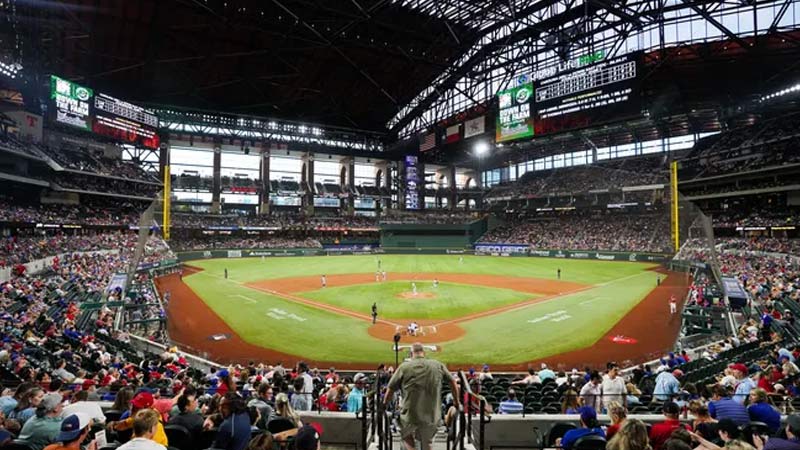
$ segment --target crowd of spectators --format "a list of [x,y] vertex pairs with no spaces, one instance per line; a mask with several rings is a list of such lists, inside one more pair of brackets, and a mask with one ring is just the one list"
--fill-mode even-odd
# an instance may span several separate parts
[[54,176],[52,181],[57,185],[65,189],[70,189],[94,192],[133,196],[154,199],[157,193],[162,190],[162,186],[155,184],[132,181],[120,178],[102,177],[59,172]]
[[479,239],[478,243],[495,244],[519,244],[528,245],[533,250],[548,249],[606,251],[637,251],[665,253],[670,251],[670,235],[668,218],[664,215],[629,215],[580,216],[567,215],[554,218],[514,222],[494,229],[488,232]]
[[788,226],[800,226],[800,212],[796,208],[786,207],[776,207],[774,208],[755,208],[750,210],[728,211],[712,214],[713,225],[716,227],[745,227]]
[[63,140],[61,146],[39,144],[36,148],[51,158],[63,168],[109,176],[119,178],[152,182],[159,182],[154,176],[146,172],[139,166],[133,162],[104,156],[101,152],[93,152],[87,147]]
[[385,224],[465,224],[473,222],[481,218],[483,214],[476,212],[453,212],[437,210],[435,211],[427,211],[409,212],[391,211],[387,214],[381,217],[380,223]]
[[31,235],[15,235],[3,237],[0,241],[0,267],[9,267],[48,257],[66,253],[119,249],[130,249],[134,247],[136,242],[136,234],[129,232],[102,232],[87,234],[70,234],[59,232],[50,234],[38,233]]
[[27,223],[56,224],[118,225],[126,226],[132,224],[137,224],[143,207],[139,205],[122,201],[108,202],[95,201],[88,204],[67,205],[63,204],[40,204],[34,205],[24,204],[11,199],[7,200],[0,200],[0,222]]
[[624,158],[582,166],[527,172],[514,182],[501,184],[493,187],[487,194],[487,198],[510,196],[516,198],[524,198],[530,196],[544,196],[555,193],[580,193],[594,190],[619,189],[623,187],[659,184],[664,184],[668,182],[667,162],[662,154],[631,158]]
[[742,127],[699,141],[689,156],[681,162],[682,166],[681,179],[702,178],[789,164],[800,162],[800,156],[795,150],[800,143],[800,114],[789,114],[776,118],[759,122],[754,125]]
[[318,239],[309,238],[273,237],[265,238],[245,238],[232,236],[216,235],[214,236],[205,236],[201,238],[176,238],[170,242],[170,247],[176,251],[203,250],[226,249],[275,249],[298,248],[323,248],[321,243]]

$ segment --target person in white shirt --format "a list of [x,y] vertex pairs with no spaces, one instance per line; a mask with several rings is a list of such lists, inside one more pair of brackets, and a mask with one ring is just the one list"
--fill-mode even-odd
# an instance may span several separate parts
[[618,366],[614,363],[610,363],[608,371],[601,384],[602,396],[602,406],[606,409],[611,402],[616,402],[627,408],[627,390],[625,381],[618,373]]
[[602,378],[597,371],[593,371],[590,376],[590,380],[582,386],[579,396],[583,401],[583,406],[589,406],[598,411],[601,405],[602,387]]
[[166,447],[152,440],[156,432],[159,421],[159,414],[154,410],[149,408],[138,411],[134,417],[133,426],[133,439],[117,448],[120,450],[166,450]]

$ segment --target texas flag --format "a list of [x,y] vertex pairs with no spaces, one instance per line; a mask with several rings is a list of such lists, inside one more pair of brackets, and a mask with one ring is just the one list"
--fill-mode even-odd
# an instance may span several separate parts
[[446,128],[445,143],[451,144],[460,140],[460,131],[461,123]]

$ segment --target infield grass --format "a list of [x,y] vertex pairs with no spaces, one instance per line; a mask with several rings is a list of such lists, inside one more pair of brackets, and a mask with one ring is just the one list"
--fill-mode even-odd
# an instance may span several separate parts
[[372,303],[376,302],[380,319],[442,319],[458,317],[503,306],[538,297],[537,295],[519,292],[514,290],[441,282],[434,288],[431,280],[416,282],[420,294],[434,294],[436,298],[397,298],[402,293],[411,292],[410,281],[401,281],[374,283],[321,289],[297,294],[302,297],[366,314],[370,313]]

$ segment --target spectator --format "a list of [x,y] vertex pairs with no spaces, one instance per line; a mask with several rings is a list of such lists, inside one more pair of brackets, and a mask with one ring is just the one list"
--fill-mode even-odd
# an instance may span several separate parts
[[297,378],[303,381],[302,385],[299,389],[295,388],[295,396],[299,394],[302,400],[296,403],[293,402],[293,407],[298,411],[310,411],[313,400],[312,394],[314,390],[313,380],[309,372],[308,366],[304,361],[300,361],[297,365],[298,374]]
[[541,365],[541,369],[538,374],[539,378],[540,378],[541,382],[543,382],[548,379],[552,379],[555,380],[556,376],[556,375],[552,370],[548,368],[547,364],[543,363]]
[[772,437],[765,441],[763,437],[756,435],[753,436],[754,444],[757,450],[800,450],[800,415],[794,414],[787,416],[786,423],[787,425],[785,429],[786,435],[786,439],[776,437]]
[[578,393],[574,390],[570,389],[564,392],[564,397],[562,403],[562,414],[578,414],[580,406],[579,403],[579,398]]
[[117,431],[122,431],[133,428],[135,424],[134,416],[140,411],[145,410],[153,410],[159,417],[154,435],[148,438],[163,446],[168,446],[168,440],[163,427],[161,413],[153,409],[154,399],[152,394],[148,392],[140,392],[131,400],[131,408],[129,416],[116,422],[109,422],[108,427]]
[[19,421],[21,425],[24,425],[27,421],[35,415],[37,407],[41,404],[45,396],[45,391],[38,387],[33,387],[25,392],[16,406],[7,417]]
[[694,417],[692,425],[693,430],[707,440],[715,440],[718,436],[717,425],[717,421],[711,417],[708,410],[708,406],[701,401],[697,400],[692,400],[689,405],[689,410]]
[[[81,444],[85,441],[89,434],[91,427],[92,421],[91,417],[81,412],[67,415],[61,422],[60,431],[55,440],[57,442],[46,447],[45,450],[82,450]],[[86,448],[86,450],[97,450],[97,444],[93,440]]]
[[247,404],[248,407],[256,407],[259,411],[261,416],[262,428],[266,428],[266,424],[274,415],[274,411],[271,405],[273,398],[273,389],[264,379],[257,389],[257,396],[249,401]]
[[320,424],[313,423],[313,424],[303,426],[298,431],[294,441],[296,450],[320,450],[320,443],[322,431]]
[[677,379],[683,376],[683,372],[678,369],[671,371],[662,371],[656,378],[653,396],[656,400],[663,401],[671,401],[681,392],[679,380]]
[[776,433],[780,427],[781,419],[781,414],[775,407],[768,403],[768,398],[767,393],[764,389],[756,388],[751,391],[749,396],[750,400],[750,405],[746,408],[751,421],[762,422],[766,424],[771,434]]
[[441,388],[443,379],[448,379],[453,395],[454,406],[458,409],[459,403],[458,387],[445,366],[440,362],[426,358],[423,345],[415,342],[412,346],[412,358],[399,366],[389,381],[384,398],[383,405],[389,405],[395,391],[402,388],[403,394],[403,401],[400,419],[401,431],[400,435],[407,449],[414,450],[416,446],[416,441],[419,440],[423,449],[430,449],[432,440],[436,432],[441,417]]
[[250,441],[251,431],[250,418],[244,400],[236,392],[229,392],[223,398],[220,404],[220,410],[224,419],[217,432],[213,447],[226,450],[244,450]]
[[157,441],[160,428],[163,433],[163,427],[161,427],[161,415],[155,410],[147,408],[137,411],[132,420],[133,438],[128,442],[119,447],[118,450],[166,450],[166,447]]
[[683,428],[678,418],[680,412],[680,408],[676,402],[668,401],[663,404],[662,410],[665,420],[652,426],[649,435],[653,450],[660,450],[663,445],[670,437],[674,431]]
[[709,412],[712,417],[720,421],[724,419],[730,419],[739,426],[743,426],[749,424],[750,420],[749,415],[745,407],[740,403],[732,399],[727,389],[719,385],[712,387],[712,400],[708,405]]
[[291,405],[294,410],[299,411],[311,411],[311,406],[310,402],[312,401],[311,397],[303,394],[303,390],[305,387],[305,381],[303,377],[299,376],[293,380],[293,393],[291,397]]
[[285,393],[280,393],[276,396],[275,403],[275,418],[284,418],[289,420],[298,428],[302,426],[302,422],[290,404],[288,397]]
[[627,389],[625,381],[619,374],[619,366],[615,363],[609,363],[609,368],[607,374],[603,379],[601,387],[602,393],[602,401],[603,407],[608,411],[607,405],[613,402],[620,403],[623,407],[627,407]]
[[516,391],[512,388],[510,388],[505,399],[501,401],[498,410],[498,414],[522,414],[524,408],[522,403],[517,400]]
[[63,410],[62,403],[63,398],[60,394],[54,393],[50,393],[45,395],[37,409],[34,417],[26,421],[20,433],[19,438],[28,442],[34,450],[41,450],[46,446],[56,441],[61,429],[61,414]]
[[196,397],[196,390],[187,388],[178,398],[177,402],[178,414],[171,417],[168,423],[170,425],[180,425],[187,429],[191,435],[195,436],[202,432],[203,424],[204,419],[201,414],[197,412],[198,404]]
[[744,404],[748,397],[752,389],[756,388],[756,383],[747,376],[749,371],[746,365],[739,363],[729,366],[733,370],[733,374],[737,381],[737,382],[733,399],[740,404]]
[[630,419],[625,421],[619,430],[608,442],[606,448],[608,450],[649,450],[651,449],[646,425],[639,419]]
[[364,390],[366,383],[366,376],[362,373],[357,373],[354,377],[354,388],[349,393],[347,397],[347,412],[359,412],[362,410],[363,400],[365,394]]
[[602,387],[602,378],[598,371],[591,371],[588,382],[583,385],[580,392],[580,397],[584,406],[588,406],[594,409],[595,411],[599,409],[601,405]]
[[612,423],[606,429],[606,438],[610,441],[625,423],[627,419],[627,411],[625,407],[616,402],[610,402],[607,407],[610,418]]
[[598,436],[605,438],[605,433],[598,423],[595,410],[589,406],[585,406],[580,409],[580,427],[575,429],[571,429],[564,434],[563,438],[557,439],[556,445],[561,447],[566,450],[571,450],[578,439],[591,435]]

